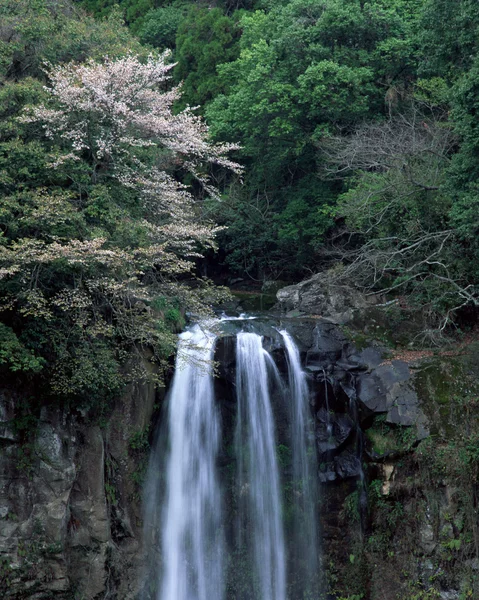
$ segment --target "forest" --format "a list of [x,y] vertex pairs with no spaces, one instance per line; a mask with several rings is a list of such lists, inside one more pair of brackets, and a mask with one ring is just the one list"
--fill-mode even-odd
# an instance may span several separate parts
[[0,0],[0,296],[0,364],[6,373],[36,381],[44,399],[99,404],[118,392],[120,368],[132,348],[151,347],[159,364],[171,354],[186,312],[200,313],[229,294],[204,276],[224,285],[239,277],[257,289],[266,281],[295,282],[319,271],[364,291],[386,294],[421,312],[424,323],[423,342],[430,345],[468,324],[478,305],[479,259],[479,140],[476,111],[479,94],[479,6],[475,0],[233,0],[204,2],[147,0]]
[[[468,600],[479,597],[479,340],[479,0],[0,0],[0,527],[0,593],[9,600],[213,600]],[[243,300],[260,296],[279,301],[274,309],[252,314]]]

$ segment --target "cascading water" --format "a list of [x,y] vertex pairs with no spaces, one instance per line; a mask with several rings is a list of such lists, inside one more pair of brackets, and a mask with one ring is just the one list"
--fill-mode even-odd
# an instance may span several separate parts
[[293,499],[292,504],[293,511],[292,536],[292,569],[299,584],[295,586],[298,594],[309,598],[319,591],[320,577],[317,523],[318,492],[317,479],[317,463],[313,425],[311,421],[311,414],[306,376],[301,367],[299,351],[290,335],[285,331],[279,331],[284,341],[287,357],[290,394],[291,434],[291,443],[293,471],[292,476]]
[[[213,361],[216,336],[206,328],[196,325],[180,336],[175,373],[168,399],[167,435],[157,435],[160,442],[152,455],[145,490],[145,531],[152,540],[151,565],[157,583],[145,587],[144,600],[225,600],[230,597],[240,600],[300,600],[318,597],[320,568],[317,538],[317,491],[315,483],[317,466],[306,377],[301,368],[298,350],[289,334],[281,331],[288,365],[287,386],[273,358],[265,349],[261,335],[242,331],[236,334],[235,378],[222,381],[218,391],[235,388],[236,407],[230,400],[224,404],[214,394]],[[280,486],[278,456],[285,448],[284,444],[291,445],[292,469],[282,462],[285,487]],[[283,520],[282,505],[283,492],[288,503],[288,515]],[[161,440],[169,439],[169,450],[161,449]],[[221,429],[225,430],[225,441],[221,441]],[[285,544],[284,526],[289,534]],[[161,466],[162,456],[166,457],[166,465]]]
[[237,371],[236,380],[238,407],[238,416],[236,436],[236,443],[238,463],[238,488],[243,525],[246,527],[248,540],[252,541],[254,556],[254,567],[259,587],[257,596],[259,600],[285,600],[285,554],[278,466],[276,456],[276,441],[268,385],[267,354],[262,345],[261,337],[257,334],[241,332],[237,337]]
[[167,469],[167,488],[162,530],[163,570],[158,588],[157,600],[222,600],[224,595],[223,568],[223,544],[221,498],[216,468],[216,461],[220,437],[219,417],[214,402],[212,364],[215,336],[197,326],[181,335],[175,373],[169,401],[170,450]]

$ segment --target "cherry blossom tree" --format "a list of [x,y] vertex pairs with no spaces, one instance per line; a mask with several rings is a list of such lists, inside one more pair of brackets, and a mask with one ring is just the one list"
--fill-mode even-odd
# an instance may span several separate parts
[[[167,63],[171,51],[167,51],[159,56],[150,55],[144,64],[134,55],[112,60],[107,58],[103,63],[70,64],[51,67],[47,70],[51,83],[47,89],[53,105],[34,107],[25,119],[41,121],[48,137],[61,140],[69,152],[57,156],[54,166],[68,160],[75,160],[86,157],[91,167],[91,176],[93,183],[105,175],[115,179],[119,185],[137,190],[142,202],[152,240],[172,246],[188,254],[197,242],[211,245],[215,229],[212,224],[201,223],[195,210],[195,202],[191,192],[169,172],[182,168],[192,176],[209,195],[217,196],[217,191],[209,182],[204,172],[205,165],[217,164],[239,174],[241,168],[227,157],[228,152],[237,148],[235,144],[213,144],[208,141],[208,131],[204,122],[188,107],[177,114],[173,111],[174,103],[181,97],[181,86],[167,88],[169,72],[174,65]],[[141,150],[147,148],[157,150],[153,164],[141,159]]]
[[203,296],[211,294],[211,288],[198,284],[193,291],[177,281],[194,276],[194,266],[203,249],[213,246],[217,226],[203,216],[201,198],[220,194],[207,174],[218,167],[239,175],[242,168],[228,157],[229,152],[237,148],[235,144],[215,144],[209,141],[207,127],[191,107],[176,113],[174,107],[181,94],[181,86],[169,86],[169,52],[142,60],[133,55],[103,61],[46,66],[48,81],[43,104],[29,107],[20,119],[26,127],[40,127],[51,173],[63,174],[63,190],[57,186],[28,189],[26,199],[16,201],[14,218],[23,224],[22,234],[0,245],[0,280],[5,290],[2,307],[24,316],[53,321],[61,313],[83,335],[121,338],[135,344],[162,345],[165,332],[158,328],[158,311],[152,310],[155,298],[175,296],[180,305],[200,310]]

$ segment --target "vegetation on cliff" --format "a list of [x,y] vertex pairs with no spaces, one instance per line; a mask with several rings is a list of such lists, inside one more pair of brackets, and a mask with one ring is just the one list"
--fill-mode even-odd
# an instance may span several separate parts
[[[479,4],[471,0],[0,0],[0,374],[14,404],[7,441],[19,446],[10,457],[23,477],[31,477],[39,413],[48,402],[79,410],[80,420],[104,425],[109,400],[119,395],[126,381],[158,376],[145,357],[161,365],[174,350],[177,331],[185,325],[185,311],[202,312],[225,293],[198,275],[205,251],[225,279],[239,276],[256,281],[294,280],[326,268],[336,280],[400,297],[396,313],[384,312],[391,328],[409,317],[404,308],[417,308],[425,317],[422,340],[441,342],[440,336],[468,313],[477,316],[479,273],[479,184],[477,117],[479,74]],[[364,447],[370,452],[368,527],[361,527],[356,484],[339,510],[338,524],[357,528],[357,537],[341,544],[327,568],[331,591],[350,600],[396,594],[403,600],[436,598],[445,590],[459,590],[461,600],[477,596],[479,533],[477,529],[478,477],[477,368],[460,367],[446,393],[439,391],[440,373],[455,366],[449,358],[437,368],[433,362],[417,372],[417,382],[431,398],[430,423],[442,426],[422,442],[378,418],[370,425]],[[138,470],[129,472],[132,485],[140,484],[149,430],[141,418],[127,442],[122,437],[131,422],[120,418],[118,456],[137,455]],[[112,514],[116,511],[115,467],[108,456],[104,486]],[[0,584],[10,585],[11,566],[0,560]],[[80,524],[71,518],[68,527],[73,530]]]
[[93,405],[118,393],[122,384],[120,370],[124,357],[135,348],[152,348],[157,362],[166,359],[175,346],[175,334],[184,310],[204,311],[203,296],[212,294],[206,281],[198,280],[194,294],[181,280],[195,278],[194,267],[202,249],[214,246],[215,224],[205,215],[203,198],[219,195],[207,172],[212,166],[239,173],[239,167],[226,156],[235,145],[209,142],[205,124],[191,109],[173,110],[182,92],[169,81],[172,67],[169,52],[146,51],[130,35],[116,12],[99,24],[67,4],[46,2],[22,3],[4,1],[0,7],[5,18],[3,53],[2,120],[0,155],[1,185],[0,289],[2,298],[1,361],[7,371],[22,371],[37,378],[40,395]]

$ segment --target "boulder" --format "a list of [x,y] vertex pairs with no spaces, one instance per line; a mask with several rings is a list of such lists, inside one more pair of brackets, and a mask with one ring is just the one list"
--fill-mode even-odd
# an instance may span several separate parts
[[418,441],[428,436],[427,420],[420,406],[418,397],[411,383],[411,376],[407,363],[397,360],[381,364],[370,372],[362,373],[357,376],[357,397],[367,413],[387,413],[386,422],[397,425],[406,426],[416,426]]
[[317,413],[318,424],[317,422],[316,433],[317,445],[320,455],[325,454],[335,453],[342,448],[351,435],[355,430],[355,425],[349,415],[343,414],[332,414],[323,407]]
[[285,312],[298,311],[307,314],[319,315],[333,323],[344,324],[352,320],[356,310],[366,308],[372,304],[374,300],[370,301],[355,288],[345,285],[333,284],[327,281],[324,274],[320,273],[298,284],[285,287],[279,290],[276,295],[280,309]]

